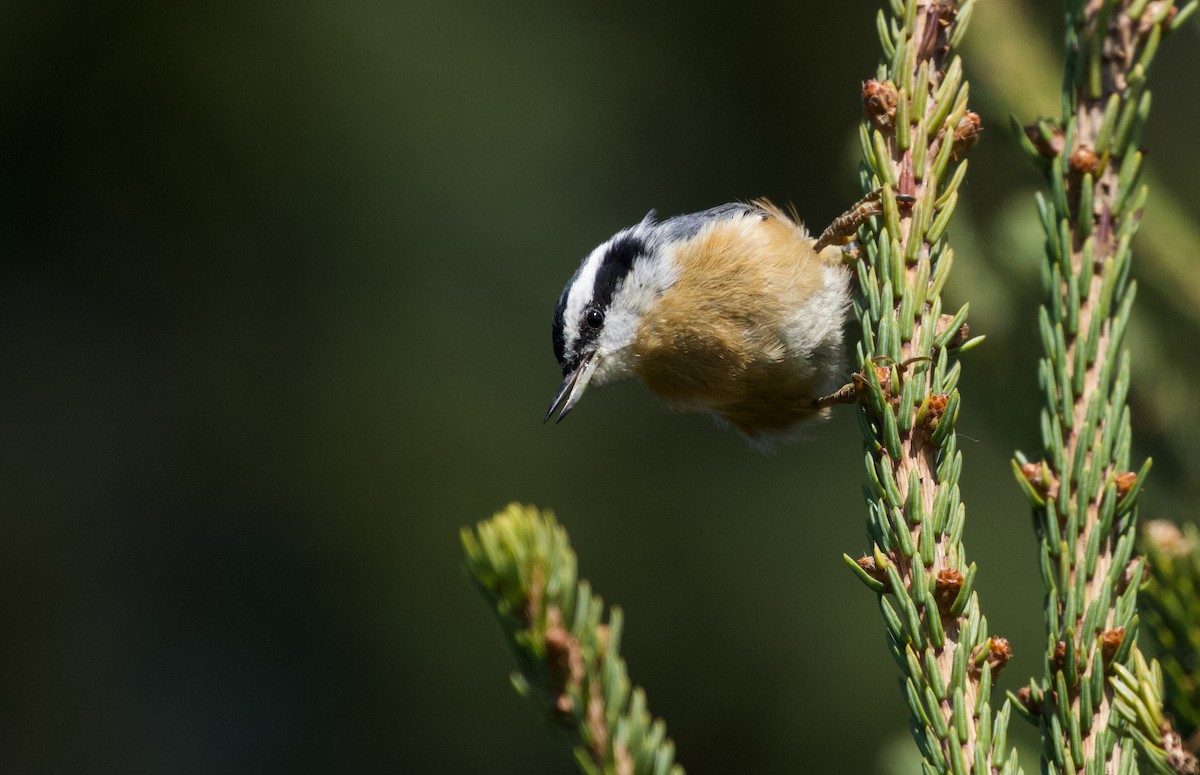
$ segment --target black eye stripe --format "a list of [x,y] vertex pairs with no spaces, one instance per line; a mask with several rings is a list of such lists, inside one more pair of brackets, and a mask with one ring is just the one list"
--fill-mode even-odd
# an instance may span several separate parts
[[580,321],[579,335],[574,347],[573,359],[577,362],[585,347],[593,342],[598,337],[603,324],[603,318],[619,286],[632,270],[635,259],[648,253],[646,244],[642,239],[629,235],[625,235],[614,240],[606,252],[597,271],[593,285],[593,297],[585,308]]
[[619,285],[631,271],[635,260],[647,253],[646,242],[629,234],[616,239],[608,249],[597,271],[593,287],[591,306],[600,310],[607,310]]
[[566,374],[577,366],[585,348],[596,340],[603,325],[605,315],[619,286],[630,273],[636,259],[649,253],[646,242],[640,238],[627,234],[614,239],[605,252],[592,282],[592,297],[577,320],[578,336],[568,352],[566,337],[568,322],[565,318],[569,294],[578,279],[583,267],[578,270],[568,283],[561,296],[556,307],[552,329],[552,342],[555,355]]
[[[639,225],[613,239],[606,249],[591,283],[591,297],[578,319],[566,320],[566,308],[569,295],[587,264],[581,265],[569,281],[556,306],[552,331],[552,340],[555,356],[566,372],[577,366],[585,348],[595,340],[603,326],[603,316],[607,312],[618,289],[632,270],[637,259],[650,253],[647,238],[658,244],[682,241],[696,236],[702,228],[715,221],[745,216],[767,217],[767,213],[755,204],[730,203],[699,212],[676,216],[656,224],[652,210]],[[578,335],[568,352],[566,332],[569,327],[577,328]],[[598,322],[588,315],[597,310],[601,316]]]

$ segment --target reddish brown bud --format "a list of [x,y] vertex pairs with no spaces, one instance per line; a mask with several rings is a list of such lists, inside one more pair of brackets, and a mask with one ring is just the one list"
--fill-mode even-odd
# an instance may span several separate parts
[[1066,645],[1064,641],[1058,641],[1055,645],[1053,650],[1049,656],[1049,665],[1054,672],[1062,669],[1065,661],[1066,653]]
[[1024,477],[1033,487],[1036,492],[1044,499],[1054,500],[1058,495],[1059,489],[1059,481],[1054,477],[1043,463],[1027,463],[1020,467],[1021,472]]
[[566,690],[571,680],[571,669],[573,640],[565,629],[558,627],[553,627],[547,631],[545,638],[546,661],[554,712],[563,717],[569,716],[574,711],[574,701]]
[[[875,375],[884,396],[889,396],[890,368],[883,366],[874,365],[869,367],[874,369]],[[866,374],[866,369],[852,375],[852,379],[858,390],[860,396],[865,396],[870,389]]]
[[562,625],[562,614],[558,608],[552,606],[547,611],[547,627],[544,639],[549,686],[555,711],[564,715],[571,713],[574,709],[574,703],[568,691],[569,687],[576,686],[582,681],[585,671],[582,650],[577,640]]
[[1040,702],[1034,702],[1031,687],[1025,686],[1017,690],[1016,695],[1019,703],[1032,715],[1037,717],[1042,715],[1042,707]]
[[1064,144],[1064,134],[1060,128],[1053,128],[1050,140],[1044,137],[1037,123],[1024,126],[1025,134],[1038,151],[1044,158],[1052,159],[1058,156],[1063,152]]
[[951,153],[952,158],[956,161],[962,158],[978,141],[982,127],[980,116],[976,113],[968,110],[963,115],[953,133]]
[[1118,496],[1123,497],[1129,493],[1137,482],[1137,474],[1132,471],[1125,471],[1117,474],[1114,478],[1114,482]]
[[936,573],[934,588],[934,599],[942,616],[948,616],[962,588],[964,581],[964,576],[960,571],[954,568],[942,568]]
[[885,568],[879,566],[873,556],[866,555],[856,560],[857,565],[861,568],[873,579],[881,583],[886,587],[885,591],[891,591],[890,583]]
[[942,420],[942,416],[946,411],[947,404],[951,403],[949,393],[937,392],[929,398],[929,403],[925,410],[925,424],[932,431]]
[[[866,370],[864,370],[851,374],[851,380],[855,393],[860,400],[865,400],[871,391],[870,384],[866,376]],[[881,388],[885,396],[887,395],[886,384],[883,376],[879,374],[879,369],[876,367],[876,375],[880,382]]]
[[1192,751],[1200,749],[1200,735],[1193,733],[1188,743],[1184,742],[1180,734],[1175,730],[1170,721],[1164,719],[1161,731],[1161,744],[1167,755],[1167,764],[1171,771],[1183,775],[1200,775],[1200,763]]
[[1116,653],[1122,645],[1125,638],[1126,632],[1124,627],[1119,627],[1114,629],[1102,632],[1100,636],[1101,640],[1101,648],[1103,659],[1106,664],[1111,663]]
[[1069,167],[1073,172],[1090,175],[1098,169],[1100,162],[1100,158],[1093,149],[1086,147],[1079,147],[1073,151],[1068,160]]
[[874,128],[884,131],[890,130],[894,124],[896,107],[898,100],[898,93],[894,84],[889,81],[880,81],[872,79],[864,82],[862,92],[865,116]]
[[1000,637],[990,637],[985,644],[986,651],[982,661],[989,666],[993,679],[1003,671],[1012,655],[1012,649],[1008,639]]
[[566,686],[571,677],[571,652],[573,643],[569,632],[560,627],[551,627],[545,634],[546,661],[553,689],[560,691]]

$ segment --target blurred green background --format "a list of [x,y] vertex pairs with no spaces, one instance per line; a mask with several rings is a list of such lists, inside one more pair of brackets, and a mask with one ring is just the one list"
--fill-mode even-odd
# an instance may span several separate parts
[[[2,471],[0,768],[7,772],[256,772],[571,773],[574,768],[505,680],[512,664],[493,619],[462,573],[457,531],[516,498],[555,509],[572,534],[584,576],[627,613],[625,656],[691,773],[904,771],[906,715],[874,602],[839,559],[865,550],[861,441],[848,411],[768,458],[700,416],[668,414],[636,383],[595,391],[559,427],[540,424],[559,377],[549,346],[550,312],[563,283],[592,246],[654,207],[664,216],[762,195],[793,204],[818,229],[855,199],[859,88],[877,60],[873,3],[489,3],[467,0],[223,3],[119,2],[84,4],[48,0],[0,4],[0,298]],[[1056,4],[980,2],[965,55],[984,131],[951,235],[958,255],[949,301],[972,300],[972,329],[989,340],[966,358],[962,387],[968,551],[980,567],[978,589],[993,632],[1011,638],[1016,654],[1000,685],[1011,690],[1041,670],[1041,595],[1027,508],[1008,471],[1012,449],[1037,450],[1036,331],[1038,232],[1031,198],[1041,179],[1015,152],[1006,118],[1057,111]],[[1200,487],[1199,323],[1197,44],[1195,24],[1160,51],[1147,145],[1154,183],[1134,271],[1142,283],[1132,344],[1136,457],[1156,456],[1143,514],[1193,520]]]

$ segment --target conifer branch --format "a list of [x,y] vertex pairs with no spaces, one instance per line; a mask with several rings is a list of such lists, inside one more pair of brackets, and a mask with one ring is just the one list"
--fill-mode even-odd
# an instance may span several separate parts
[[882,215],[863,228],[857,272],[859,292],[855,305],[863,336],[857,347],[859,417],[866,442],[869,554],[856,561],[846,558],[852,569],[879,597],[889,648],[904,676],[902,687],[911,712],[912,730],[928,772],[983,773],[1020,771],[1006,740],[1009,707],[994,716],[991,704],[992,682],[1010,657],[1007,640],[989,637],[974,588],[976,568],[967,561],[962,542],[965,514],[957,486],[962,463],[954,428],[960,404],[957,355],[979,341],[966,339],[966,306],[952,314],[943,314],[941,294],[953,257],[944,237],[967,168],[962,158],[979,136],[979,117],[967,109],[968,90],[960,59],[952,53],[966,29],[974,2],[895,0],[877,18],[884,58],[874,79],[864,85],[865,122],[861,128],[864,189],[881,191]]
[[1140,592],[1140,607],[1144,627],[1161,666],[1163,691],[1166,709],[1187,749],[1193,755],[1200,754],[1200,529],[1190,523],[1181,528],[1163,520],[1155,520],[1144,524],[1140,544],[1149,565],[1149,580]]
[[519,667],[512,677],[513,688],[533,701],[572,748],[577,765],[584,775],[683,775],[683,768],[674,763],[674,744],[666,737],[664,721],[653,719],[646,708],[645,693],[639,688],[632,688],[619,649],[623,619],[619,608],[611,609],[608,624],[602,624],[604,604],[585,581],[576,581],[576,558],[564,529],[557,524],[552,513],[513,503],[503,511],[461,533],[468,571],[475,585],[491,603]]
[[1129,378],[1128,354],[1122,345],[1136,288],[1130,277],[1131,243],[1147,195],[1139,182],[1143,155],[1137,144],[1151,105],[1145,77],[1161,39],[1172,29],[1177,16],[1172,0],[1066,0],[1066,58],[1061,121],[1041,120],[1018,134],[1023,150],[1045,170],[1050,193],[1037,199],[1047,238],[1043,274],[1044,303],[1038,319],[1044,354],[1038,378],[1045,398],[1041,424],[1043,454],[1037,461],[1018,453],[1013,470],[1032,504],[1047,598],[1045,613],[1049,637],[1044,680],[1020,693],[1025,713],[1041,727],[1044,768],[1048,772],[1130,772],[1136,747],[1122,743],[1121,715],[1113,713],[1118,690],[1108,677],[1134,675],[1138,618],[1135,604],[1144,566],[1133,555],[1138,496],[1149,469],[1149,460],[1136,472],[1130,470],[1130,420],[1126,400]]
[[1115,693],[1113,706],[1114,714],[1121,719],[1120,728],[1126,738],[1132,740],[1142,762],[1151,771],[1160,775],[1200,775],[1200,766],[1194,753],[1188,750],[1183,739],[1163,713],[1163,675],[1157,661],[1147,662],[1140,650],[1132,651],[1132,664],[1130,668],[1118,663],[1112,665],[1113,675],[1110,680]]

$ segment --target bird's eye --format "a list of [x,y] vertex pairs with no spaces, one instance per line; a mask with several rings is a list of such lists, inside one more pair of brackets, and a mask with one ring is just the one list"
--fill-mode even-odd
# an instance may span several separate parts
[[604,318],[604,313],[600,310],[595,308],[586,309],[584,316],[584,321],[586,325],[592,328],[598,328],[603,324]]

